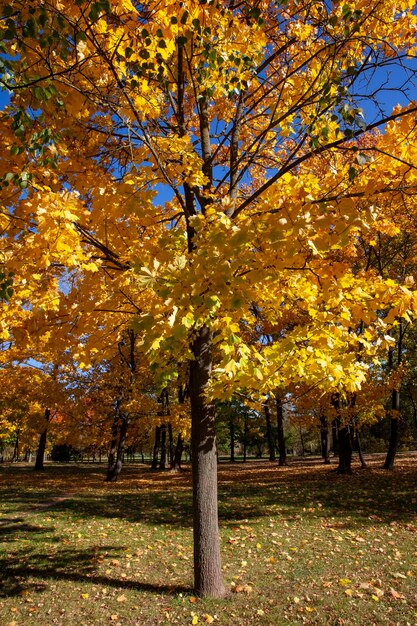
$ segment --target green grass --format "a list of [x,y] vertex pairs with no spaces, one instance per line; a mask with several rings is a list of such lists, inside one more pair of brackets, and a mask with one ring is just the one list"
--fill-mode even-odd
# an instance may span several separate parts
[[16,626],[152,625],[206,623],[235,626],[306,624],[368,626],[373,625],[417,625],[417,455],[400,456],[393,473],[380,470],[381,458],[374,459],[369,470],[357,470],[352,477],[339,476],[318,461],[298,462],[284,468],[265,462],[220,464],[220,523],[224,576],[232,594],[222,601],[196,599],[192,593],[192,541],[190,473],[153,473],[146,467],[128,465],[116,485],[103,483],[104,465],[50,466],[41,475],[24,466],[0,467],[0,624]]

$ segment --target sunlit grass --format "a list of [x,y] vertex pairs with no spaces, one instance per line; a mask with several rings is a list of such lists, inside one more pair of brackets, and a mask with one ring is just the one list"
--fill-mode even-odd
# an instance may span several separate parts
[[19,626],[59,624],[70,626],[116,624],[123,626],[140,625],[210,623],[229,625],[264,624],[397,625],[417,624],[417,456],[400,457],[393,473],[380,470],[380,458],[372,462],[370,470],[359,470],[351,477],[339,476],[318,462],[292,464],[284,469],[265,462],[220,466],[220,525],[225,580],[232,593],[225,601],[199,600],[192,595],[192,539],[190,473],[154,473],[143,466],[126,466],[117,484],[103,483],[104,466],[50,466],[40,475],[25,467],[1,467],[0,472],[1,497],[0,624]]

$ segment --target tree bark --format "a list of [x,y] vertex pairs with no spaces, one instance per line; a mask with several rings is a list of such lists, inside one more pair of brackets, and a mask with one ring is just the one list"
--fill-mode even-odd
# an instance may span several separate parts
[[360,436],[358,430],[356,430],[355,435],[355,441],[359,457],[361,464],[362,469],[366,469],[367,468],[367,464],[364,457],[362,448]]
[[161,427],[161,439],[160,454],[160,458],[159,469],[163,470],[166,469],[167,448],[166,447],[166,424],[162,424]]
[[[383,468],[389,470],[393,469],[399,438],[399,426],[400,404],[400,390],[394,389],[393,388],[391,396],[391,405],[392,413],[390,421],[390,436],[388,449]],[[403,328],[400,320],[399,327],[398,352],[397,351],[396,367],[400,366],[402,359],[402,350]],[[389,349],[389,366],[390,370],[394,370],[394,356],[393,349]]]
[[45,409],[45,419],[46,423],[45,427],[41,433],[39,439],[34,469],[36,471],[44,471],[44,459],[46,447],[47,439],[47,435],[50,417],[51,412],[50,409]]
[[190,363],[190,383],[189,387],[191,407],[192,429],[193,508],[194,530],[194,561],[195,591],[198,595],[221,598],[226,593],[222,577],[218,522],[216,445],[215,430],[215,415],[213,403],[205,398],[205,390],[210,378],[212,365],[211,336],[210,330],[206,326],[202,326],[192,344],[193,359]]
[[153,470],[157,470],[158,468],[158,459],[160,446],[161,432],[161,427],[156,425],[155,430],[155,440],[153,450],[153,457],[151,469]]
[[174,449],[173,434],[172,425],[170,421],[168,424],[168,438],[169,444],[168,448],[169,452],[169,464],[171,468],[172,468],[174,464],[175,448]]
[[13,453],[11,460],[11,462],[17,462],[19,458],[19,441],[20,431],[18,430],[16,431],[16,435]]
[[243,462],[247,462],[247,451],[248,431],[248,419],[247,415],[245,415],[244,420],[244,424],[243,445]]
[[287,465],[287,457],[285,439],[284,433],[283,418],[283,408],[281,398],[277,396],[276,399],[277,421],[277,436],[278,440],[279,462],[279,466]]
[[320,432],[321,448],[324,464],[330,464],[330,434],[329,427],[326,416],[322,412],[320,415]]
[[124,456],[125,443],[129,422],[127,415],[121,415],[121,421],[119,431],[119,436],[117,448],[116,462],[114,463],[112,468],[109,471],[107,475],[107,482],[115,482],[120,474],[122,468]]
[[275,452],[275,448],[273,440],[271,422],[271,417],[269,405],[269,401],[264,402],[264,409],[266,425],[266,433],[269,455],[269,461],[275,461],[276,459]]
[[183,439],[181,431],[178,435],[177,441],[174,454],[172,468],[174,470],[180,470],[181,468],[181,461],[183,450]]
[[337,420],[333,420],[332,425],[332,449],[334,457],[339,455],[339,446],[338,429]]
[[351,435],[349,426],[345,426],[341,428],[340,427],[338,432],[339,450],[339,463],[337,468],[337,472],[344,474],[348,473],[352,473],[351,465],[352,455]]
[[108,457],[107,472],[106,477],[106,481],[110,481],[112,473],[113,473],[116,461],[117,445],[118,440],[119,424],[120,415],[119,406],[119,401],[116,401],[115,413],[112,426],[110,447]]

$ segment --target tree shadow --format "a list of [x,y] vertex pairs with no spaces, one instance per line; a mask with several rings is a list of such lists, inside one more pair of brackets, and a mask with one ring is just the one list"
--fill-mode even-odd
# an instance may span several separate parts
[[3,518],[0,522],[0,540],[2,543],[15,541],[22,538],[22,535],[30,534],[32,542],[34,539],[34,535],[43,535],[47,533],[53,533],[55,529],[52,527],[39,526],[31,523],[25,522],[24,518]]
[[51,552],[40,552],[28,554],[23,551],[0,559],[0,597],[13,597],[34,591],[39,592],[46,591],[48,587],[47,581],[65,580],[77,583],[86,582],[121,589],[128,589],[158,594],[169,594],[188,593],[192,591],[191,587],[175,585],[146,583],[134,580],[114,578],[101,574],[97,571],[101,554],[113,557],[120,556],[124,548],[113,546],[99,546],[81,550],[75,550],[71,548],[66,548]]

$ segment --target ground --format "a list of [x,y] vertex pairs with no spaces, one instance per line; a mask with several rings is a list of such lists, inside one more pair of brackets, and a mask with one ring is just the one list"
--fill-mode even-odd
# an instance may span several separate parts
[[353,476],[340,476],[316,459],[295,462],[284,468],[265,462],[221,464],[219,468],[220,525],[224,576],[231,593],[225,600],[203,600],[192,595],[192,540],[190,471],[154,473],[144,465],[127,465],[116,484],[103,483],[104,465],[47,465],[45,472],[37,474],[26,466],[0,466],[0,536],[2,543],[0,558],[0,624],[11,626],[135,626],[212,624],[227,626],[308,624],[344,626],[417,626],[417,454],[400,455],[393,472],[381,470],[382,457],[372,457],[369,470],[355,469]]

